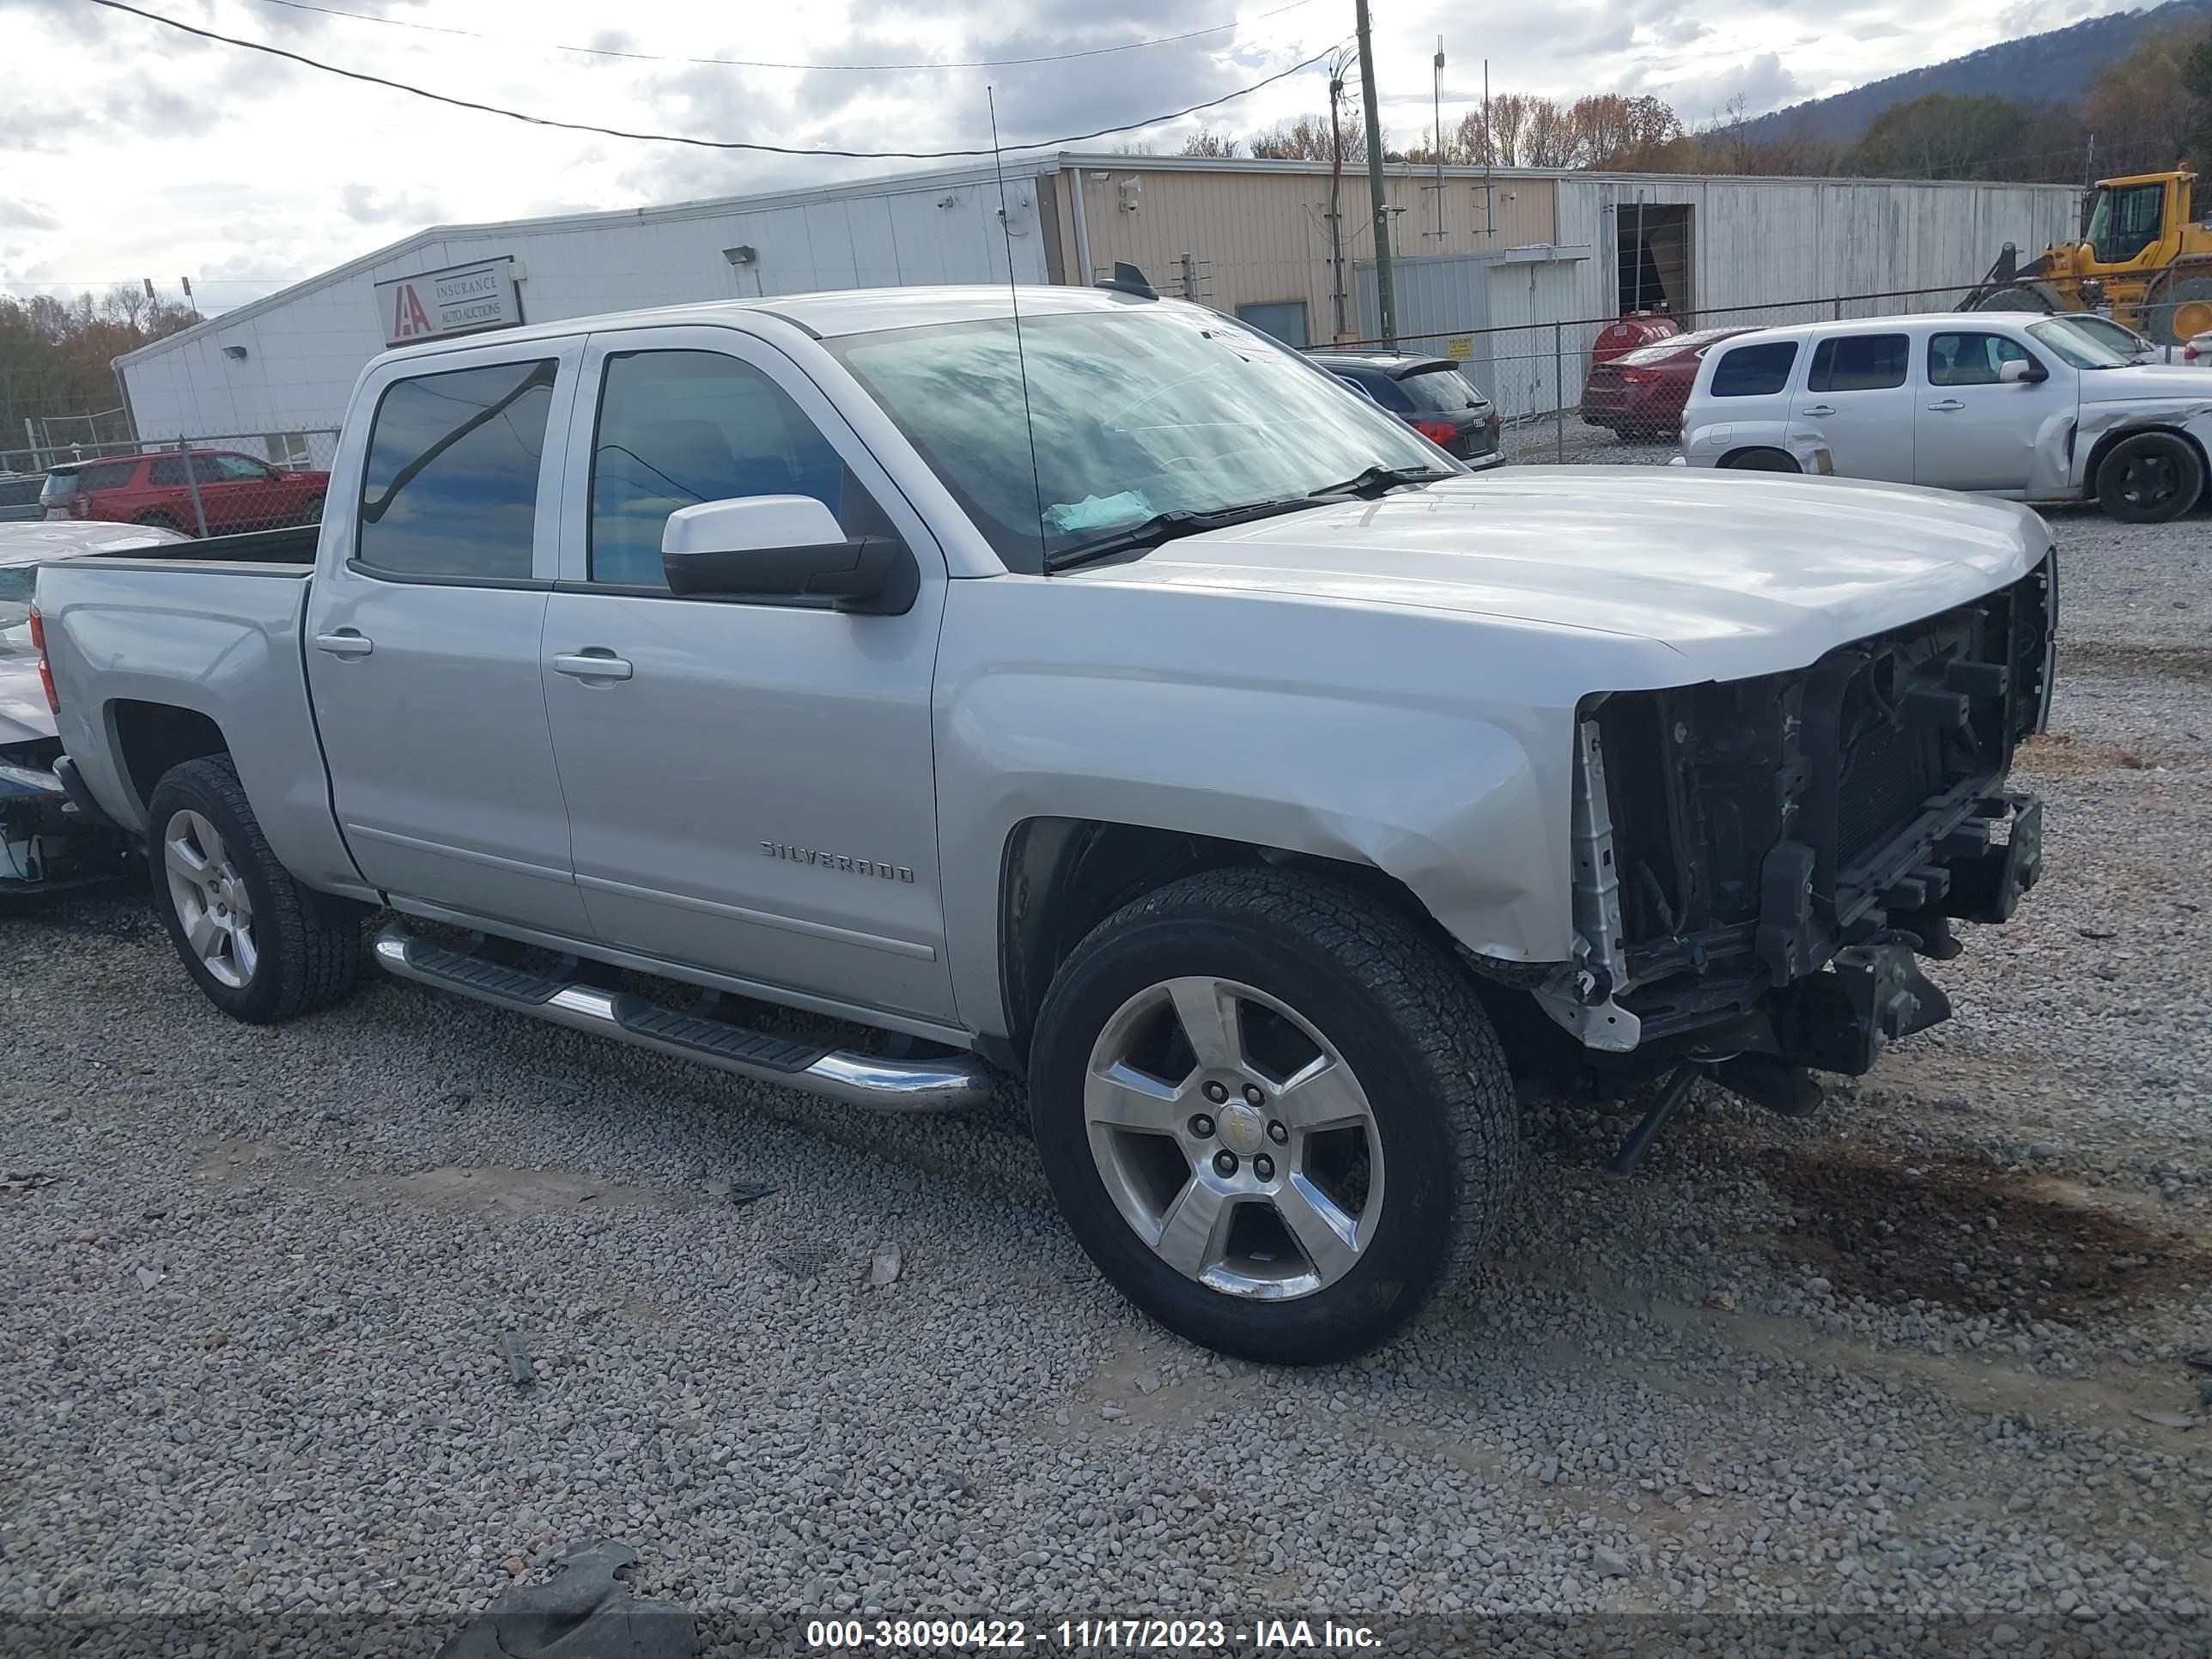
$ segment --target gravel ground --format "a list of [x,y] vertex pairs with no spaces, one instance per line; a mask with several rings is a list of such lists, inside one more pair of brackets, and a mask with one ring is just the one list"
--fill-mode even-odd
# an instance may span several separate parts
[[[1975,930],[1942,975],[1959,1011],[1807,1121],[1782,1121],[1717,1096],[1694,1103],[1630,1184],[1602,1177],[1619,1121],[1532,1111],[1528,1189],[1494,1272],[1387,1352],[1341,1370],[1283,1374],[1218,1359],[1160,1334],[1103,1286],[1055,1219],[1012,1107],[963,1121],[886,1121],[842,1113],[373,976],[343,1008],[276,1030],[229,1024],[194,993],[141,902],[103,897],[0,925],[0,1652],[54,1651],[68,1631],[315,1632],[328,1653],[382,1631],[420,1653],[575,1540],[618,1537],[639,1551],[638,1587],[682,1600],[734,1650],[805,1651],[791,1614],[1177,1615],[1356,1620],[1407,1651],[1601,1650],[1650,1636],[1666,1650],[2205,1653],[2212,1625],[2212,1374],[2190,1363],[2212,1340],[2212,1019],[2207,1019],[2212,522],[2137,529],[2062,514],[2064,669],[2051,736],[2033,744],[2021,780],[2051,799],[2047,875],[2012,927]],[[537,1376],[518,1387],[501,1348],[514,1333]],[[895,1243],[896,1282],[871,1285],[872,1264]]]

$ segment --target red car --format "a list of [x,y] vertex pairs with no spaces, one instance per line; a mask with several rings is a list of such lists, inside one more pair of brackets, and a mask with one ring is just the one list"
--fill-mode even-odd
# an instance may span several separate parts
[[190,534],[221,534],[319,522],[330,477],[324,471],[279,469],[241,453],[198,449],[188,454],[173,451],[64,464],[49,470],[39,499],[47,519],[88,520],[159,526]]
[[1754,330],[1751,327],[1729,327],[1674,335],[1591,365],[1583,387],[1580,413],[1585,423],[1607,428],[1619,437],[1673,440],[1679,434],[1682,413],[1702,358],[1712,344]]

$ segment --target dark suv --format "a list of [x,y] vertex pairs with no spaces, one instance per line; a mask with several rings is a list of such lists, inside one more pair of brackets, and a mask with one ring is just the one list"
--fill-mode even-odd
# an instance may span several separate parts
[[1461,374],[1458,365],[1450,359],[1377,350],[1327,349],[1308,353],[1310,360],[1341,379],[1461,460],[1480,468],[1502,460],[1498,449],[1499,417],[1492,402]]

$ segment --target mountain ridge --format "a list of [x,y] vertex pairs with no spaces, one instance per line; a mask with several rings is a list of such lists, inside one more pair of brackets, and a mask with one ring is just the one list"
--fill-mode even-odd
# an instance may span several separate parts
[[2212,0],[2167,0],[2156,7],[2108,14],[1990,46],[1837,94],[1789,106],[1746,122],[1744,131],[1756,143],[1797,137],[1845,145],[1856,141],[1885,109],[1932,94],[1961,96],[1998,96],[2021,101],[2075,102],[2103,71],[2151,35],[2188,24],[2212,27]]

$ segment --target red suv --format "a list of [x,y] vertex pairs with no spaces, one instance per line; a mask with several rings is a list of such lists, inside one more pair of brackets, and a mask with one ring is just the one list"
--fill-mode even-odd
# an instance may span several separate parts
[[277,469],[241,453],[198,449],[188,453],[173,451],[66,464],[49,470],[40,498],[46,517],[157,525],[188,534],[221,534],[319,522],[330,476],[324,471]]
[[1719,341],[1755,330],[1746,325],[1680,333],[1634,348],[1610,359],[1592,362],[1583,389],[1580,413],[1585,423],[1610,428],[1620,438],[1673,441],[1679,434],[1684,408],[1705,351]]

